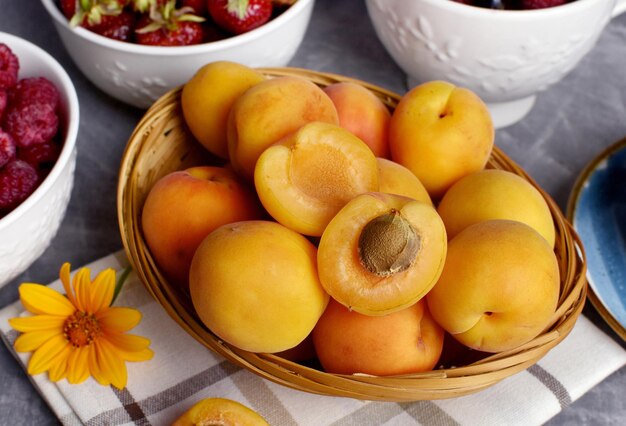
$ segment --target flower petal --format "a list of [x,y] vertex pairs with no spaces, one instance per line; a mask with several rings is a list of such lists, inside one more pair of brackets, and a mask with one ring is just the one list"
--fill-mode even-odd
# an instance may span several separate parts
[[112,301],[115,288],[115,270],[109,268],[100,272],[92,284],[90,305],[93,310],[91,313],[96,313],[110,306]]
[[99,365],[97,354],[96,344],[94,344],[89,346],[88,355],[88,360],[89,370],[92,377],[99,383],[104,386],[110,385],[110,380],[101,373],[101,369]]
[[51,288],[40,284],[24,283],[19,286],[19,292],[21,301],[25,308],[32,313],[37,314],[45,314],[63,316],[68,316],[74,313],[76,309],[72,303],[65,297]]
[[66,318],[67,317],[52,315],[36,315],[34,316],[22,317],[9,319],[9,324],[16,330],[22,332],[27,332],[47,330],[55,329],[61,331]]
[[140,322],[142,315],[138,310],[132,308],[120,307],[111,307],[105,310],[96,316],[103,329],[121,333],[125,332],[133,328]]
[[73,351],[70,355],[67,361],[67,379],[69,383],[74,384],[82,383],[84,381],[89,377],[89,365],[88,361],[89,351],[89,347],[82,347]]
[[73,305],[77,306],[76,300],[73,293],[70,283],[70,264],[66,261],[62,266],[59,275],[66,293],[66,295]]
[[115,333],[107,333],[104,337],[112,344],[123,359],[129,361],[144,361],[152,358],[153,352],[147,348],[151,343],[149,339],[141,336]]
[[101,373],[111,384],[119,389],[123,389],[126,385],[127,381],[127,372],[125,364],[123,360],[115,350],[113,346],[104,339],[100,339],[95,342],[98,359],[98,363]]
[[82,268],[75,274],[73,284],[74,290],[76,297],[77,306],[81,311],[86,312],[93,313],[89,310],[90,306],[91,294],[91,290],[90,269],[86,267]]
[[22,334],[16,339],[14,343],[14,347],[17,352],[31,352],[39,348],[43,344],[52,338],[60,334],[60,330],[49,330],[35,331]]
[[65,338],[61,335],[57,335],[40,346],[32,355],[29,362],[27,371],[31,375],[35,375],[47,371],[55,365],[55,360],[57,356],[63,353],[65,349],[69,344]]
[[68,344],[61,353],[57,357],[57,361],[53,363],[52,367],[49,370],[48,374],[51,381],[56,382],[64,378],[67,373],[68,357],[72,351],[72,347]]

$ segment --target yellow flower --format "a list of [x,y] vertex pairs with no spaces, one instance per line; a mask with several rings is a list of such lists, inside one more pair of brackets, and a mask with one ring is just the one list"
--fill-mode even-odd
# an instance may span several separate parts
[[115,270],[109,269],[100,272],[92,283],[89,268],[82,268],[76,273],[70,287],[70,263],[64,263],[60,271],[60,278],[66,291],[66,297],[45,285],[24,283],[19,286],[20,301],[33,316],[9,319],[11,327],[22,333],[15,341],[14,346],[17,352],[33,352],[28,364],[28,374],[35,375],[48,371],[50,380],[56,382],[66,377],[69,383],[81,383],[90,376],[103,385],[112,385],[120,389],[126,387],[127,375],[125,361],[144,361],[152,358],[153,352],[148,348],[150,340],[141,336],[124,334],[137,325],[141,319],[141,313],[135,309],[122,307],[111,307],[115,289]]

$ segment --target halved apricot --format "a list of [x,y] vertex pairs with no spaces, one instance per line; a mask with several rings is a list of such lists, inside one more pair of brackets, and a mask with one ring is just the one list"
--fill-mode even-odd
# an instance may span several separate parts
[[297,131],[265,150],[258,159],[255,170],[255,185],[262,204],[274,219],[285,226],[300,233],[311,236],[320,236],[331,219],[347,202],[357,195],[367,192],[378,190],[378,174],[376,158],[368,146],[356,136],[337,125],[319,122],[305,124]]
[[248,407],[236,401],[224,398],[213,397],[201,400],[189,409],[171,425],[176,426],[217,425],[226,426],[270,426],[267,422],[260,414]]
[[447,239],[444,224],[433,206],[400,195],[380,193],[367,193],[356,197],[345,205],[330,222],[321,237],[318,252],[318,269],[321,283],[327,292],[336,300],[354,311],[368,315],[385,315],[412,305],[422,298],[435,284],[443,269],[447,248]]

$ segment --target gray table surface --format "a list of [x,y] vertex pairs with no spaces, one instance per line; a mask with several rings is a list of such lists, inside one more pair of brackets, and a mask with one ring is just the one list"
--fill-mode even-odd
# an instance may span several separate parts
[[[75,268],[122,248],[116,216],[116,191],[118,166],[127,140],[144,111],[124,105],[100,91],[87,80],[71,61],[41,3],[36,0],[0,0],[0,30],[25,38],[47,50],[63,65],[75,84],[80,103],[81,117],[78,139],[78,156],[75,184],[68,210],[58,233],[47,250],[26,272],[0,290],[0,308],[18,300],[17,285],[25,281],[47,283],[57,278],[60,265],[68,260]],[[604,148],[626,136],[626,13],[609,24],[595,47],[568,76],[539,95],[533,110],[518,124],[496,131],[496,144],[531,175],[557,202],[564,210],[575,179],[587,163]],[[362,0],[318,0],[304,41],[290,65],[345,75],[367,81],[400,94],[406,92],[404,75],[388,55],[376,36]],[[57,425],[56,419],[4,345],[0,345],[0,425]],[[622,368],[592,389],[547,423],[551,425],[571,425],[626,424],[626,368]],[[626,348],[588,303],[583,313]]]

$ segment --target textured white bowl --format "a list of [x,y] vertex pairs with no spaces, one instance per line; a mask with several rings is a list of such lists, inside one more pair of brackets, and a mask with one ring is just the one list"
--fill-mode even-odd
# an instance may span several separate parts
[[49,174],[36,190],[16,208],[0,220],[0,288],[23,272],[39,257],[48,246],[58,230],[67,208],[73,185],[76,160],[76,143],[79,121],[79,106],[76,91],[67,73],[55,59],[39,47],[25,40],[7,33],[0,32],[0,43],[6,43],[18,57],[20,64],[19,78],[42,76],[48,79],[56,86],[60,94],[61,109],[60,130],[65,135],[62,149],[59,157]]
[[80,70],[98,87],[118,100],[140,108],[147,108],[165,92],[186,82],[199,68],[207,63],[219,60],[227,60],[241,63],[253,67],[270,67],[287,65],[301,44],[309,22],[315,0],[299,0],[279,16],[260,27],[249,32],[223,40],[191,46],[171,47],[146,46],[109,39],[79,27],[71,28],[53,0],[41,0],[49,13],[65,47]]
[[518,11],[494,10],[469,6],[448,0],[366,0],[367,9],[377,35],[388,52],[408,76],[409,87],[431,80],[442,79],[473,90],[488,104],[497,128],[515,123],[530,111],[534,103],[536,94],[558,81],[576,66],[595,44],[600,34],[612,17],[626,10],[626,0],[577,0],[561,6],[537,10]]

